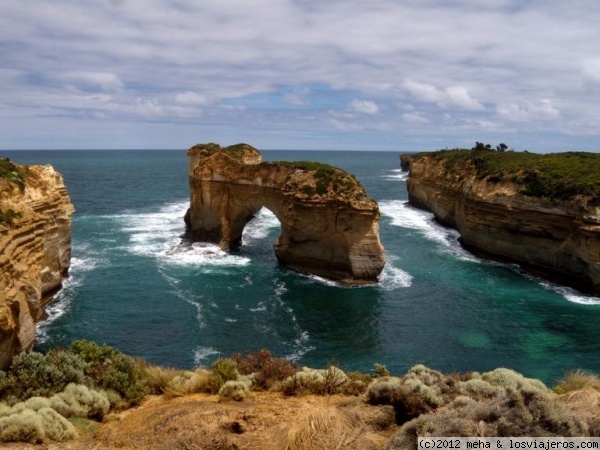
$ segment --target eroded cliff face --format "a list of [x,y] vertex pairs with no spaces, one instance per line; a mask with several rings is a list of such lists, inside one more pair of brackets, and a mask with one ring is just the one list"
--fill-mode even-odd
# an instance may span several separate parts
[[276,255],[281,263],[301,272],[318,275],[345,284],[375,283],[385,263],[384,251],[379,238],[378,222],[380,215],[377,203],[368,197],[362,186],[351,176],[339,169],[314,163],[264,163],[259,151],[245,144],[222,148],[215,144],[200,144],[188,150],[191,202],[186,221],[191,236],[196,240],[218,243],[223,250],[230,251],[240,246],[244,227],[257,211],[264,207],[272,211],[281,222],[281,234],[274,246]]
[[470,164],[447,169],[444,161],[427,156],[411,160],[410,173],[407,183],[410,203],[431,211],[439,221],[458,230],[466,247],[486,253],[490,256],[519,263],[526,269],[550,277],[588,292],[600,293],[600,208],[588,205],[584,199],[577,198],[567,201],[527,196],[519,193],[519,185],[510,181],[494,182],[486,178],[478,179],[474,167]]
[[0,177],[0,284],[0,368],[7,368],[14,355],[33,346],[35,337],[35,322],[44,317],[44,307],[60,287],[70,265],[71,247],[71,217],[74,209],[71,203],[61,175],[50,166],[18,166],[3,160],[6,177]]

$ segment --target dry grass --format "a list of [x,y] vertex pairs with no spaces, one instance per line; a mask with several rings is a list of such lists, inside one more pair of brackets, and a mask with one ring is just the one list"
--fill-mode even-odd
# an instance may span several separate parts
[[182,375],[185,371],[168,367],[167,367],[149,365],[142,368],[142,375],[151,394],[165,394],[172,380],[177,377]]
[[559,393],[567,393],[573,391],[579,391],[585,389],[593,389],[600,392],[600,378],[596,375],[585,372],[581,370],[577,370],[568,373],[564,379],[563,378],[555,389]]
[[336,408],[320,406],[314,406],[301,412],[288,433],[288,441],[283,450],[315,450],[332,449],[364,450],[381,448],[373,438],[373,436],[359,417]]

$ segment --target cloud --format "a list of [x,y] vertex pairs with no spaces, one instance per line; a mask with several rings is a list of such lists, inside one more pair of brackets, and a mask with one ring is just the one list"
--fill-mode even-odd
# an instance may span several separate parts
[[348,110],[358,113],[371,115],[379,113],[379,108],[377,104],[373,101],[367,100],[361,100],[353,99],[348,105]]
[[197,106],[201,106],[206,104],[207,102],[206,98],[202,95],[191,91],[187,91],[185,92],[176,94],[174,99],[176,103],[180,105]]
[[[600,3],[583,0],[573,2],[500,0],[482,2],[433,0],[330,1],[306,0],[207,0],[200,2],[189,0],[105,0],[88,4],[75,0],[58,0],[29,6],[24,2],[0,2],[3,58],[0,73],[0,116],[15,119],[0,122],[0,147],[28,146],[28,136],[11,131],[21,128],[42,130],[37,121],[52,119],[52,129],[61,128],[52,140],[36,136],[35,141],[63,148],[80,141],[79,132],[112,123],[124,127],[116,147],[128,147],[126,127],[148,122],[171,124],[177,132],[163,134],[165,141],[157,145],[167,147],[172,136],[223,130],[223,136],[258,136],[263,144],[282,147],[288,137],[304,136],[303,147],[316,148],[323,142],[346,142],[364,149],[364,143],[385,147],[405,137],[410,124],[419,124],[415,143],[438,142],[440,129],[449,129],[457,139],[470,139],[477,131],[508,130],[526,140],[530,134],[518,125],[535,122],[541,132],[562,133],[572,147],[585,148],[594,140],[577,136],[599,136],[600,104],[590,101],[590,92],[600,89],[599,27]],[[90,122],[86,128],[77,126],[83,116]],[[139,133],[131,131],[131,142],[139,143]],[[410,111],[397,106],[409,102],[415,107]],[[365,129],[381,131],[381,139],[373,133],[362,133]],[[343,125],[331,127],[332,116]],[[535,150],[535,141],[526,146]],[[291,141],[286,147],[299,147]]]
[[409,123],[429,123],[429,121],[422,113],[418,112],[408,112],[401,115],[402,120]]
[[430,84],[426,83],[418,82],[409,79],[404,82],[403,87],[418,100],[422,101],[435,103],[444,108],[457,108],[471,110],[479,110],[483,109],[483,105],[478,101],[472,98],[464,87],[460,86],[451,86],[444,89],[440,89]]
[[506,120],[513,122],[525,122],[535,120],[548,120],[557,118],[561,116],[561,112],[553,106],[551,99],[543,99],[536,103],[524,105],[515,104],[511,103],[498,105],[497,110],[497,115]]
[[58,79],[84,87],[91,88],[99,88],[105,91],[121,91],[124,87],[123,83],[114,73],[100,72],[93,72],[78,71],[74,72],[68,72],[58,75]]
[[591,87],[593,88],[600,87],[600,58],[594,58],[585,60],[582,65],[582,74],[583,82],[586,87]]

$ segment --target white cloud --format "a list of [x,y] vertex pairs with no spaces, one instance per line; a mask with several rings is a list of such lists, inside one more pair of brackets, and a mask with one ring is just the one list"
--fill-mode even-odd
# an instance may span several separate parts
[[582,74],[584,85],[588,87],[600,87],[600,58],[594,58],[592,59],[588,59],[583,62],[582,69]]
[[404,82],[403,87],[409,92],[418,100],[426,102],[433,102],[444,108],[457,108],[471,110],[478,110],[483,109],[483,105],[478,101],[472,98],[464,87],[460,86],[451,86],[444,89],[440,89],[431,84],[418,82],[409,79]]
[[[600,33],[600,3],[587,0],[528,2],[516,0],[492,0],[484,2],[431,0],[379,1],[257,0],[172,0],[115,0],[85,3],[75,0],[39,2],[34,9],[25,2],[0,2],[0,23],[3,51],[0,91],[2,117],[15,117],[20,127],[43,130],[32,123],[55,114],[52,129],[63,123],[56,147],[64,147],[81,129],[70,118],[100,117],[104,123],[132,124],[151,119],[199,133],[199,124],[188,119],[202,113],[208,131],[221,127],[224,135],[251,135],[268,122],[273,142],[284,142],[287,136],[311,136],[304,131],[310,125],[316,137],[329,133],[331,116],[342,122],[343,133],[355,133],[349,141],[362,148],[361,139],[370,144],[377,141],[376,135],[360,135],[361,129],[382,130],[381,146],[405,135],[405,129],[395,129],[388,124],[420,123],[420,142],[437,139],[440,128],[451,127],[458,136],[466,122],[472,130],[509,129],[526,137],[526,130],[520,131],[518,124],[536,122],[539,131],[560,132],[577,148],[578,135],[599,136],[600,103],[590,101],[590,92],[600,88]],[[25,135],[9,138],[15,123],[6,121],[0,124],[0,147],[28,146]],[[396,106],[408,102],[415,107],[410,111]],[[338,143],[343,136],[336,134],[327,140]],[[115,147],[127,147],[127,142],[115,142]],[[165,139],[177,133],[164,133]]]
[[124,85],[120,79],[113,73],[99,72],[66,72],[68,73],[59,74],[59,78],[67,82],[79,85],[99,88],[105,91],[118,91],[123,89]]
[[205,105],[207,102],[206,98],[202,95],[191,91],[186,91],[186,92],[175,94],[175,101],[177,104],[191,106],[198,106]]
[[429,121],[422,113],[418,112],[408,112],[401,115],[402,120],[409,123],[429,123]]
[[371,115],[379,113],[379,108],[377,104],[373,101],[367,100],[363,100],[353,99],[348,105],[349,110],[353,111],[358,113]]
[[525,122],[535,120],[548,120],[557,118],[561,116],[561,112],[553,106],[551,99],[543,99],[537,102],[524,105],[522,105],[511,103],[498,105],[497,110],[497,115],[506,120],[513,122]]

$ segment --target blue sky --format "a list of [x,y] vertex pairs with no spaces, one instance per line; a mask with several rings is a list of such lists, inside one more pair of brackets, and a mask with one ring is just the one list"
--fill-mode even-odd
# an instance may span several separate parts
[[459,146],[470,147],[477,141],[540,152],[571,150],[600,151],[600,3],[596,0],[374,0],[3,0],[0,4],[0,149],[187,148],[198,142],[215,142],[226,145],[243,141],[262,149],[292,149],[417,151]]

